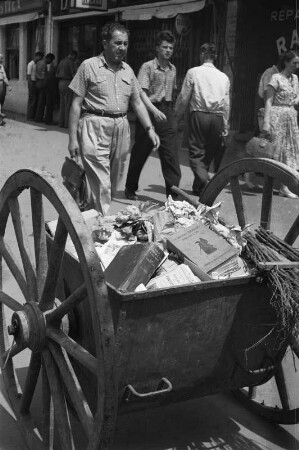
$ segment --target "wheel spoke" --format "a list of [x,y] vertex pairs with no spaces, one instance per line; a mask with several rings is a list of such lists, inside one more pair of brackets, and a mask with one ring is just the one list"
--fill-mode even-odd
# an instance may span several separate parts
[[44,362],[42,364],[42,390],[43,412],[43,442],[45,450],[53,450],[54,446],[54,411],[53,400],[52,402],[50,387],[45,367]]
[[7,294],[0,290],[0,302],[4,304],[9,308],[14,311],[18,311],[23,310],[23,305],[18,302]]
[[71,294],[68,298],[63,301],[61,305],[52,311],[48,314],[47,313],[47,318],[48,322],[52,322],[59,321],[67,314],[69,313],[71,309],[78,305],[80,303],[86,298],[87,294],[86,286],[84,282],[80,287],[76,289],[76,291]]
[[62,450],[75,450],[72,433],[68,410],[61,380],[59,376],[59,373],[54,361],[48,349],[43,351],[43,357],[48,378],[51,380],[50,387],[51,392],[53,400],[54,407],[55,423],[57,427],[59,433],[61,446]]
[[264,175],[264,180],[263,195],[262,199],[261,216],[260,225],[267,230],[271,229],[270,228],[271,216],[272,205],[273,195],[273,189],[274,181],[273,177],[267,176],[269,175]]
[[41,358],[40,353],[32,353],[29,366],[24,389],[21,403],[20,412],[25,414],[29,412],[29,410],[35,390],[37,383],[41,365]]
[[252,400],[256,397],[257,390],[256,386],[250,386],[248,392],[248,398]]
[[289,245],[293,245],[297,238],[299,234],[299,215],[298,215],[284,239]]
[[9,353],[9,358],[12,358],[24,350],[24,348],[19,346],[16,344],[14,344],[11,348],[6,350],[6,351],[2,353],[2,357],[3,361],[5,361]]
[[46,235],[43,206],[42,194],[31,187],[30,191],[31,197],[31,203],[32,219],[34,242],[35,253],[36,267],[37,289],[39,298],[40,298],[45,282],[48,266],[47,248],[46,239]]
[[230,183],[231,189],[236,211],[239,224],[242,229],[243,229],[246,224],[249,223],[247,221],[244,203],[243,204],[243,199],[241,190],[238,178],[238,176],[235,176],[230,178]]
[[48,270],[45,283],[40,302],[40,307],[42,311],[45,311],[52,308],[55,297],[55,293],[58,281],[60,270],[65,248],[68,232],[61,218],[59,217],[55,234],[54,240],[52,246]]
[[275,375],[275,379],[278,391],[283,409],[287,410],[291,410],[290,403],[289,395],[288,393],[286,381],[282,364],[280,364],[278,370]]
[[32,266],[31,261],[28,243],[26,237],[23,232],[23,226],[19,204],[18,199],[15,197],[9,199],[9,205],[11,213],[12,220],[14,227],[17,241],[24,269],[31,301],[38,301],[36,278],[35,271]]
[[63,332],[60,330],[55,329],[49,326],[46,331],[47,336],[60,345],[75,359],[88,369],[93,373],[97,375],[97,359],[81,346]]
[[65,351],[63,350],[56,344],[49,342],[49,349],[58,367],[65,386],[69,394],[70,399],[85,430],[88,437],[92,432],[93,427],[94,423],[92,414],[88,404],[85,398],[78,380],[72,366],[70,361]]
[[0,253],[5,261],[7,265],[13,276],[17,282],[27,302],[29,302],[31,299],[28,289],[23,270],[20,268],[16,262],[17,260],[13,253],[2,237],[0,237]]

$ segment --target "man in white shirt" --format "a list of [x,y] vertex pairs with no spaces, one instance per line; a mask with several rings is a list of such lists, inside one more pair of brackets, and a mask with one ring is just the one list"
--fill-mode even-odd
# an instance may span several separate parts
[[200,66],[189,69],[184,80],[182,88],[175,105],[175,111],[178,121],[183,114],[188,104],[189,107],[189,121],[188,136],[189,156],[190,166],[194,174],[193,191],[196,195],[200,195],[209,180],[208,170],[210,165],[214,160],[214,165],[218,170],[223,154],[223,149],[222,145],[223,137],[228,135],[228,124],[230,108],[230,101],[229,97],[230,83],[229,79],[226,74],[217,69],[214,64],[216,57],[215,45],[212,43],[205,43],[200,48]]
[[36,63],[44,58],[44,53],[37,51],[34,56],[34,59],[29,62],[27,66],[28,93],[27,116],[27,120],[34,120],[36,109],[37,101],[36,78]]

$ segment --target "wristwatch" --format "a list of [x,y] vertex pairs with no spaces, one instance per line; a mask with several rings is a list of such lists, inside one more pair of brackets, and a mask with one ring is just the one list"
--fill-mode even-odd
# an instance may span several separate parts
[[148,126],[144,129],[148,132],[152,129],[153,130],[155,130],[154,126]]

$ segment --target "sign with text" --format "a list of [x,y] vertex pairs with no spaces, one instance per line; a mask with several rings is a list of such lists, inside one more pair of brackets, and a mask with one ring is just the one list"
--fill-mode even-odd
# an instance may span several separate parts
[[107,10],[107,0],[75,0],[75,7],[77,8],[92,9],[103,10]]
[[42,10],[44,7],[44,0],[6,0],[0,2],[0,17],[11,15],[26,13],[31,11],[35,11]]

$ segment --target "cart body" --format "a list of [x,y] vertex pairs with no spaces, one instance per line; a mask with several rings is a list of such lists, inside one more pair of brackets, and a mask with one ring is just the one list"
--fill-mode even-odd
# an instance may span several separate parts
[[[223,280],[206,281],[196,284],[144,292],[124,294],[108,286],[115,336],[115,361],[118,384],[118,395],[119,411],[124,411],[150,407],[252,385],[262,384],[272,377],[275,370],[275,365],[280,363],[286,348],[275,328],[277,319],[274,309],[270,304],[271,293],[265,284],[257,282],[254,275]],[[64,285],[60,296],[73,292],[82,282],[80,263],[67,251],[64,256],[62,275]],[[75,339],[81,338],[82,344],[92,350],[92,337],[89,333],[87,324],[91,321],[89,309],[78,306],[76,317],[77,323],[75,329],[80,331],[80,337],[76,334]],[[82,373],[81,384],[86,386],[86,396],[92,400],[94,396],[89,376],[85,381]],[[69,335],[72,337],[72,326]]]

